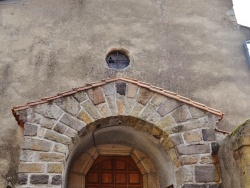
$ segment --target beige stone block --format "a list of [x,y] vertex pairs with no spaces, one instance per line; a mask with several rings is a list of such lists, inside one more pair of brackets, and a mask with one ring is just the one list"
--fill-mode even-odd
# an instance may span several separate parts
[[155,94],[151,101],[152,104],[156,106],[159,106],[163,101],[166,97],[162,95],[158,94]]
[[147,120],[148,121],[151,123],[153,123],[153,124],[160,120],[162,118],[156,111],[155,113],[148,117]]
[[130,115],[134,106],[136,103],[135,104],[135,99],[131,98],[125,98],[125,110],[124,115]]
[[72,115],[76,115],[79,111],[80,110],[80,106],[78,102],[70,96],[66,96],[68,97],[63,97],[55,100],[56,105],[58,106],[66,112],[67,112]]
[[18,172],[27,173],[39,173],[44,172],[44,168],[45,164],[41,163],[20,163],[19,167]]
[[184,122],[192,118],[191,115],[191,114],[187,105],[184,105],[180,107],[175,110],[171,113],[173,117],[177,123]]
[[164,98],[166,99],[162,102],[157,110],[158,113],[163,117],[170,113],[171,112],[175,109],[180,106],[180,103],[175,100],[168,98]]
[[103,118],[110,117],[112,114],[107,104],[105,103],[101,103],[103,104],[100,104],[96,106],[100,113]]
[[125,110],[125,102],[123,98],[119,98],[121,99],[117,99],[117,105],[118,115],[123,115],[123,114]]
[[135,98],[137,94],[138,88],[138,86],[130,83],[128,83],[127,86],[127,97],[130,98]]
[[56,143],[54,147],[54,151],[57,152],[66,154],[67,152],[68,154],[68,147],[62,144]]
[[200,160],[200,163],[203,164],[213,164],[215,162],[212,156],[202,156]]
[[39,159],[40,161],[53,162],[63,162],[65,159],[65,155],[60,153],[49,153],[45,152],[47,153],[40,153],[39,155]]
[[138,98],[137,100],[139,101],[137,102],[143,105],[146,105],[149,100],[153,97],[154,93],[149,90],[145,88],[140,88]]
[[190,155],[192,156],[186,155],[188,156],[182,156],[180,157],[182,165],[187,165],[196,164],[198,161],[198,157],[196,156],[194,156]]
[[152,104],[148,103],[140,114],[139,117],[145,120],[152,115],[152,114],[155,110],[155,108]]
[[82,105],[84,108],[89,114],[93,119],[97,120],[97,119],[101,118],[100,114],[98,112],[97,108],[88,100],[84,102],[83,101]]
[[137,117],[138,117],[140,113],[144,107],[142,104],[138,103],[134,106],[134,107],[131,113],[132,116]]
[[88,95],[90,99],[94,105],[98,105],[98,104],[106,102],[105,101],[104,94],[102,88],[103,87],[94,87],[96,88],[89,89],[87,92]]
[[162,129],[166,129],[165,128],[176,124],[175,120],[174,119],[171,115],[166,115],[168,116],[161,118],[157,123],[156,121],[156,126],[157,126]]
[[47,170],[48,173],[62,173],[63,167],[62,163],[48,163]]
[[185,132],[184,134],[184,138],[187,143],[201,142],[202,141],[202,137],[201,130],[195,130],[193,131]]
[[85,92],[81,91],[76,93],[72,96],[80,103],[88,99],[87,94]]
[[115,97],[112,95],[106,97],[109,108],[111,110],[112,114],[113,115],[117,115],[118,113],[117,109],[117,105]]
[[53,104],[49,103],[44,103],[46,104],[41,104],[36,106],[34,109],[34,111],[43,116],[47,118],[53,119],[57,119],[63,114],[63,110],[62,110],[58,107]]
[[71,139],[68,137],[64,135],[58,133],[54,131],[47,130],[44,137],[45,138],[49,140],[50,140],[64,144],[69,145],[71,143]]
[[78,115],[77,117],[81,120],[87,124],[91,123],[92,121],[93,123],[93,120],[90,116],[86,111],[82,110]]
[[24,137],[21,148],[24,149],[34,150],[41,151],[50,151],[52,147],[52,143],[48,141],[34,138],[30,138]]

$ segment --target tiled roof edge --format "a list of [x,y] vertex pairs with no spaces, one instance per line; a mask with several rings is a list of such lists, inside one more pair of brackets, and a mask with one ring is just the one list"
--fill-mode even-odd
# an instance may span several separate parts
[[205,105],[191,100],[191,99],[181,96],[176,93],[169,91],[163,89],[152,85],[148,83],[143,82],[133,79],[126,77],[122,78],[112,78],[104,79],[99,82],[91,83],[84,85],[86,86],[74,88],[71,90],[60,93],[54,96],[45,97],[39,100],[30,102],[25,105],[21,106],[16,106],[12,108],[12,112],[18,123],[20,126],[19,118],[17,114],[16,113],[17,111],[24,110],[37,105],[47,103],[55,99],[56,99],[74,94],[80,91],[84,91],[95,87],[102,86],[111,82],[114,82],[119,80],[134,84],[144,88],[146,88],[152,91],[160,94],[167,97],[174,99],[192,106],[211,113],[220,117],[219,122],[223,117],[224,115],[225,114],[215,109],[209,107]]

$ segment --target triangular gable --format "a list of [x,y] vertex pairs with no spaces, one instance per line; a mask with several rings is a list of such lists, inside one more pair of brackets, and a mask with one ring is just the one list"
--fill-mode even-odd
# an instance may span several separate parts
[[73,95],[80,92],[87,92],[92,89],[99,87],[104,87],[104,86],[114,82],[122,82],[130,84],[146,89],[152,93],[161,95],[162,96],[169,98],[182,103],[212,114],[217,116],[219,120],[220,121],[223,117],[224,113],[200,103],[194,101],[190,99],[177,94],[178,93],[171,92],[144,82],[129,78],[113,78],[109,79],[105,79],[98,82],[86,84],[86,85],[82,87],[74,88],[72,90],[60,93],[55,96],[46,97],[41,99],[37,101],[33,101],[26,104],[27,105],[13,107],[12,112],[17,121],[20,126],[23,126],[23,121],[19,118],[21,110],[25,110],[42,104],[49,103],[57,99]]

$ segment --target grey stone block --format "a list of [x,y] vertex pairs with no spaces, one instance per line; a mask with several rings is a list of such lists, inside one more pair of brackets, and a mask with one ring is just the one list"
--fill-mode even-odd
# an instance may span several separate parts
[[33,184],[48,184],[49,176],[47,175],[31,175],[30,179],[30,183]]
[[52,181],[51,184],[54,185],[61,185],[62,181],[62,179],[61,175],[56,175],[52,177]]
[[212,129],[202,129],[203,140],[206,141],[214,141],[215,139],[215,131]]
[[37,134],[38,126],[27,123],[24,125],[24,136],[36,136]]
[[19,173],[18,176],[18,185],[26,185],[27,184],[28,176],[29,175],[25,174]]

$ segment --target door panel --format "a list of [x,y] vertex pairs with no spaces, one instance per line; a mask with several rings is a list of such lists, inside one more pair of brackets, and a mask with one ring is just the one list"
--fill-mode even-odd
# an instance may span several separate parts
[[143,186],[142,179],[142,175],[133,160],[130,156],[98,156],[86,176],[86,188],[142,188]]

